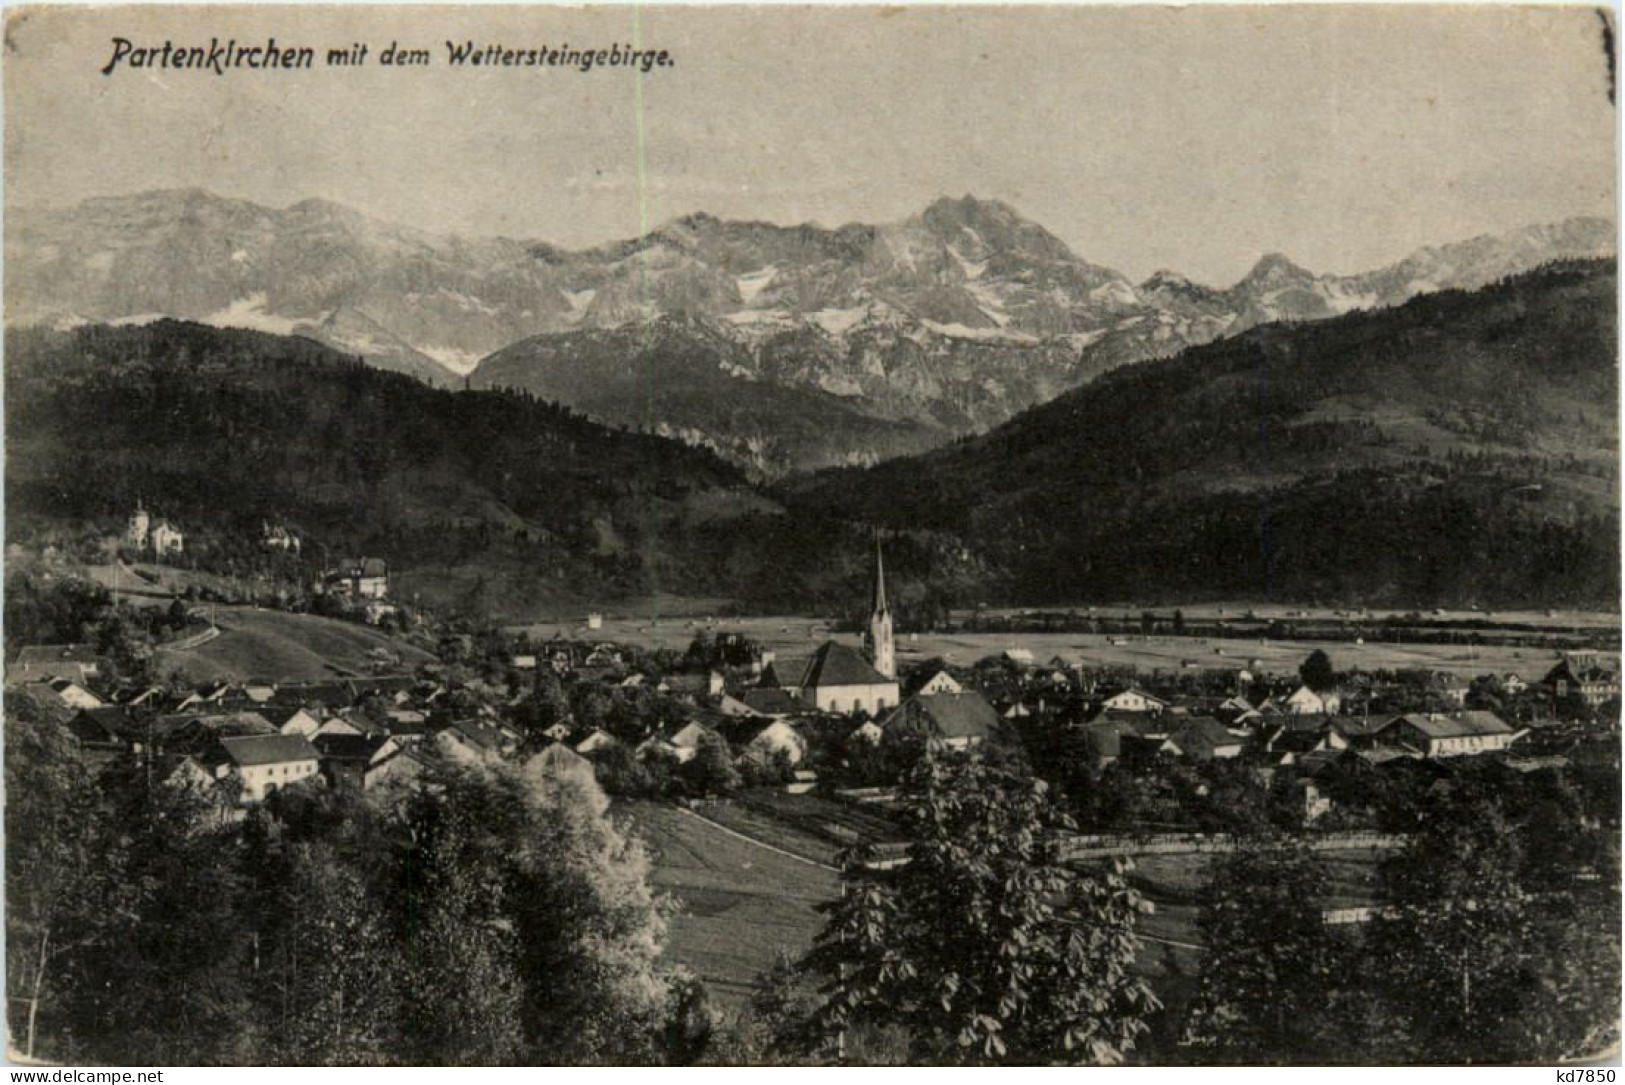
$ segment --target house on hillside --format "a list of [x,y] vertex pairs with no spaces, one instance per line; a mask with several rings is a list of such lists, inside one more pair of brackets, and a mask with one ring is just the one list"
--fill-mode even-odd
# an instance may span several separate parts
[[999,724],[999,715],[991,703],[977,690],[963,690],[958,693],[917,694],[904,701],[882,722],[883,731],[893,735],[916,735],[954,749],[962,749],[984,742]]
[[773,718],[786,718],[797,715],[802,709],[789,693],[779,688],[752,688],[742,693],[742,701],[752,712],[758,715]]
[[234,774],[241,783],[240,800],[244,805],[260,802],[278,789],[318,775],[320,762],[317,750],[301,735],[268,734],[220,738],[209,759],[213,763],[217,779]]
[[1414,750],[1429,758],[1467,755],[1508,749],[1527,732],[1513,727],[1492,713],[1484,711],[1466,711],[1448,715],[1433,713],[1415,713],[1394,717],[1377,731],[1378,741],[1389,747]]
[[389,576],[387,563],[382,559],[374,557],[354,557],[345,559],[326,578],[328,588],[348,595],[355,599],[366,599],[379,600],[387,597],[389,589]]
[[899,686],[895,679],[887,678],[853,648],[828,640],[811,657],[797,684],[797,698],[802,705],[819,711],[842,714],[865,712],[873,716],[899,704]]
[[179,555],[184,551],[184,535],[177,527],[167,520],[160,520],[152,526],[150,534],[151,547],[155,556],[160,558]]

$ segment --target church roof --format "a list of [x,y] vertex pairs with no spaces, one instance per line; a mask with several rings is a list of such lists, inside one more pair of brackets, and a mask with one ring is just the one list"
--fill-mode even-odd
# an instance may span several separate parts
[[821,688],[886,684],[892,681],[883,676],[853,648],[828,640],[814,654],[808,662],[798,688]]

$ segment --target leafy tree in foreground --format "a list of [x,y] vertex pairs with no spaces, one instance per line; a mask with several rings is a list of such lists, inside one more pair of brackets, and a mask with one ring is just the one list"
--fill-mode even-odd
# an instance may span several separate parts
[[1321,916],[1328,876],[1311,850],[1292,838],[1242,839],[1235,851],[1214,861],[1199,920],[1204,949],[1197,997],[1188,1027],[1188,1036],[1212,1055],[1213,1061],[1249,1063],[1320,1063],[1340,1049],[1334,1041],[1346,953]]
[[1381,1003],[1394,1020],[1383,1030],[1404,1045],[1391,1058],[1436,1063],[1494,1063],[1525,1060],[1536,1054],[1520,1047],[1509,1021],[1517,1017],[1533,983],[1527,969],[1537,950],[1531,919],[1538,906],[1518,880],[1522,858],[1516,835],[1493,798],[1477,793],[1440,799],[1405,851],[1385,863],[1380,873],[1390,912],[1371,925],[1366,956],[1379,967]]
[[912,839],[906,864],[885,875],[869,876],[857,854],[848,857],[843,898],[827,908],[829,919],[806,963],[825,978],[825,997],[812,1022],[827,1046],[860,1022],[872,1028],[898,1027],[909,1037],[912,1062],[973,1064],[1118,1063],[1146,1031],[1145,1019],[1158,1005],[1148,986],[1129,972],[1139,946],[1133,929],[1140,898],[1117,873],[1083,876],[1060,862],[1053,831],[1067,823],[1052,805],[1042,783],[1021,779],[968,755],[932,751],[908,774],[902,796]]

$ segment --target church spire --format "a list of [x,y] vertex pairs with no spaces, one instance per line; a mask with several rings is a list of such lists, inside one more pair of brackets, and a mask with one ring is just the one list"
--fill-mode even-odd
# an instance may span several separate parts
[[878,615],[884,613],[889,613],[886,597],[884,578],[883,555],[880,542],[880,537],[877,531],[875,538],[875,556],[874,579],[872,591],[872,615]]
[[875,563],[871,610],[865,642],[866,656],[877,671],[887,679],[896,678],[895,648],[892,619],[886,597],[884,578],[883,556],[878,532],[875,541]]

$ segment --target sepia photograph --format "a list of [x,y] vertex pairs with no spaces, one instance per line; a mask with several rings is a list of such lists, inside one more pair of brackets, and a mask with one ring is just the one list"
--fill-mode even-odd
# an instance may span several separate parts
[[1183,1067],[1618,1066],[1621,1013],[1621,540],[1616,13],[1612,7],[1490,5],[28,5],[4,11],[3,686],[5,1056],[23,1067]]

